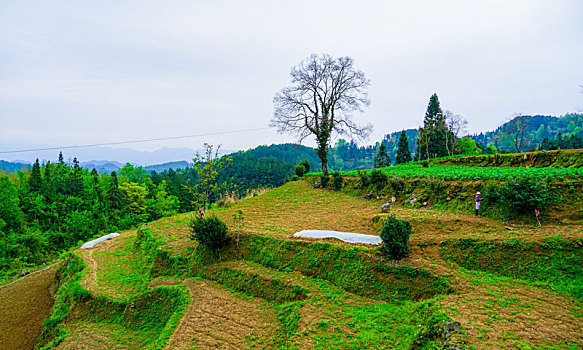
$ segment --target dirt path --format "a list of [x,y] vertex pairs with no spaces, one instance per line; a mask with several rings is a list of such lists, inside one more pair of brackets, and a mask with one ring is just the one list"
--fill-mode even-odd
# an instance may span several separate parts
[[97,244],[94,247],[86,249],[79,249],[76,251],[78,256],[82,258],[86,267],[83,273],[83,277],[80,283],[86,289],[97,294],[105,293],[111,297],[121,297],[123,294],[116,292],[115,288],[111,288],[107,285],[103,285],[103,281],[98,278],[99,269],[103,270],[107,268],[108,257],[103,256],[102,252],[114,252],[119,251],[122,244],[126,244],[129,236],[134,236],[137,232],[134,230],[121,233],[120,235],[116,237]]
[[276,316],[275,311],[259,298],[243,298],[213,282],[205,280],[186,280],[185,283],[193,295],[192,302],[175,331],[169,340],[165,349],[185,349],[202,348],[233,349],[266,348],[272,340],[279,322]]
[[31,274],[22,279],[11,284],[0,288],[0,348],[5,349],[33,349],[36,341],[42,330],[43,322],[50,314],[50,310],[53,304],[53,298],[50,292],[50,288],[53,282],[57,264],[54,264],[45,269]]

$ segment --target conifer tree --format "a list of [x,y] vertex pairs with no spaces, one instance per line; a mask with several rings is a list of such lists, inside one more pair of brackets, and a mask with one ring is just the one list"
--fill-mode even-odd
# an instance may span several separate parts
[[117,174],[115,171],[112,171],[110,179],[110,184],[107,193],[107,199],[111,208],[116,209],[120,209],[122,204],[122,194],[119,188]]
[[409,162],[412,160],[411,153],[409,149],[409,144],[407,136],[405,131],[403,130],[399,137],[397,153],[396,154],[396,164],[400,164]]
[[424,125],[419,130],[419,136],[417,152],[417,158],[421,160],[445,156],[448,155],[447,148],[447,135],[448,131],[444,114],[441,108],[437,94],[434,93],[430,98],[424,119]]
[[376,155],[374,159],[374,168],[378,168],[390,166],[390,157],[387,152],[386,146],[385,146],[384,142],[381,142]]
[[37,158],[31,169],[31,173],[29,181],[30,191],[33,192],[37,192],[41,191],[42,187],[42,182],[41,171],[39,161],[39,159]]
[[83,189],[83,185],[82,170],[76,157],[73,160],[73,170],[69,174],[69,185],[70,187],[69,192],[71,195],[78,196],[82,193]]
[[58,160],[58,164],[63,165],[64,165],[64,160],[62,152],[59,152]]

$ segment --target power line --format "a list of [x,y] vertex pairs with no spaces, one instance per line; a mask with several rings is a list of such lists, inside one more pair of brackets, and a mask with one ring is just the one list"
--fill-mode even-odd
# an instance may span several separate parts
[[146,139],[126,141],[122,141],[105,143],[101,143],[81,145],[74,145],[58,147],[42,148],[30,149],[7,151],[0,151],[0,154],[20,153],[29,152],[42,151],[57,150],[77,148],[82,148],[126,144],[139,143],[157,141],[170,140],[199,137],[220,135],[238,133],[254,131],[265,130],[270,128],[265,127],[261,128],[247,129],[240,130],[220,132],[201,134],[170,137],[160,138]]

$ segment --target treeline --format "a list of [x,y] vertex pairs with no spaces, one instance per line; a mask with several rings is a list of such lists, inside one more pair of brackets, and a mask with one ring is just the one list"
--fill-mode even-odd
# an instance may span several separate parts
[[471,137],[479,145],[489,146],[497,150],[502,153],[507,152],[520,152],[540,150],[563,149],[569,149],[582,148],[583,130],[583,114],[571,113],[560,117],[536,115],[520,115],[508,121],[493,131],[489,132],[472,135]]
[[[70,164],[64,161],[61,153],[56,164],[49,161],[42,164],[37,160],[31,168],[12,172],[0,172],[0,281],[5,277],[19,272],[23,269],[42,264],[52,259],[62,251],[99,235],[131,228],[142,223],[179,213],[189,212],[197,209],[192,188],[198,180],[196,171],[191,168],[148,173],[144,168],[127,164],[116,172],[99,174],[95,169],[89,170],[82,168],[76,158]],[[245,151],[234,155],[232,164],[218,177],[219,181],[230,185],[225,188],[243,194],[251,188],[280,186],[293,175],[293,165],[273,157],[257,157]],[[222,194],[218,193],[210,201],[214,201]]]

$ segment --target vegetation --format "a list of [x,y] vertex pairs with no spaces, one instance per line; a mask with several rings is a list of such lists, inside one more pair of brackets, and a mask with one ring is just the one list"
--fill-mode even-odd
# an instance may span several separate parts
[[396,164],[408,163],[412,160],[411,153],[409,149],[410,148],[408,139],[405,131],[403,130],[400,135],[398,143],[398,147],[396,155]]
[[220,172],[228,166],[232,161],[231,157],[218,157],[220,146],[213,152],[213,146],[209,144],[205,143],[205,151],[203,155],[199,154],[193,159],[194,163],[194,169],[196,169],[198,181],[192,186],[191,190],[197,203],[205,212],[207,208],[207,204],[212,196],[224,190],[227,184],[222,184],[217,181],[217,178]]
[[229,241],[229,237],[227,233],[228,230],[226,224],[220,220],[217,216],[205,216],[203,217],[194,217],[190,223],[190,228],[192,232],[190,238],[195,240],[201,244],[216,250],[225,247]]
[[352,112],[360,111],[370,103],[367,93],[369,82],[362,71],[356,70],[350,57],[340,57],[335,59],[328,55],[317,55],[313,54],[291,70],[292,86],[284,88],[274,96],[275,110],[271,125],[278,128],[279,132],[296,134],[300,141],[311,135],[315,136],[317,145],[316,154],[321,161],[323,175],[328,176],[327,157],[331,139],[335,134],[350,134],[363,138],[369,134],[372,129],[372,125],[360,127],[353,123],[350,117]]
[[381,142],[374,160],[374,168],[377,168],[390,166],[391,162],[390,157],[387,152],[386,145],[382,142]]
[[[505,180],[520,177],[531,177],[555,179],[563,179],[568,177],[575,178],[583,177],[583,168],[513,168],[491,167],[452,166],[436,164],[432,164],[428,167],[424,167],[419,163],[410,163],[382,169],[369,171],[371,175],[375,171],[380,171],[387,176],[396,176],[404,178],[425,177],[440,178],[446,180],[486,180],[490,179],[501,180]],[[357,171],[343,171],[342,174],[346,176],[358,176]]]
[[389,215],[387,219],[384,223],[380,235],[383,241],[383,247],[391,259],[402,259],[410,253],[409,240],[411,233],[411,222],[404,220],[400,220],[393,216]]

